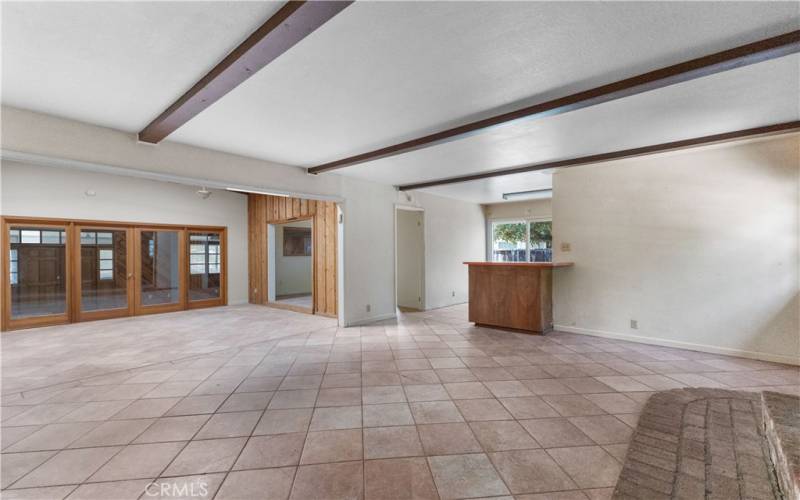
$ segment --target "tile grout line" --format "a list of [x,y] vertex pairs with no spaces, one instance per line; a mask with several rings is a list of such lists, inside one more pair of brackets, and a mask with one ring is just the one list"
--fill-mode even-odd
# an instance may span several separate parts
[[[219,486],[212,496],[212,500],[214,499],[224,485],[231,471],[234,467],[252,438],[254,432],[260,422],[263,418],[275,394],[279,392],[280,387],[288,374],[282,377],[281,382],[273,393],[269,401],[251,430],[250,433],[242,447],[228,469],[224,474]],[[261,362],[257,364],[250,370],[249,374],[252,374],[269,355],[274,351],[278,344],[277,343],[263,355]],[[221,407],[236,392],[235,388],[222,404]],[[241,386],[248,377],[247,376],[237,385],[237,389]]]

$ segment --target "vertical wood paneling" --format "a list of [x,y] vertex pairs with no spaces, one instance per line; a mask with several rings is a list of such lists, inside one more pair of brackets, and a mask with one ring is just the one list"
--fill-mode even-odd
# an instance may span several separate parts
[[330,202],[326,204],[326,223],[325,227],[326,237],[325,262],[324,267],[326,283],[325,294],[327,302],[325,312],[332,315],[336,315],[336,274],[335,272],[337,263],[336,256],[336,242],[337,230],[336,207],[334,203]]
[[248,266],[249,302],[256,304],[266,303],[268,278],[267,273],[267,209],[270,201],[266,197],[249,195],[248,200]]
[[333,316],[337,314],[336,284],[337,280],[337,224],[335,203],[303,199],[251,194],[248,197],[248,266],[249,302],[256,304],[266,304],[268,300],[268,240],[268,224],[285,222],[294,219],[311,217],[313,221],[313,234],[312,265],[314,304],[314,313]]
[[324,257],[325,253],[325,234],[324,230],[325,222],[325,214],[324,205],[322,206],[318,203],[316,214],[314,221],[314,252],[313,257],[315,269],[314,275],[315,297],[315,309],[322,313],[326,312],[326,306],[327,298],[324,293],[325,289]]
[[257,249],[255,241],[257,233],[257,225],[255,221],[255,213],[254,206],[257,200],[252,196],[248,195],[248,303],[257,303],[255,295],[255,281],[257,273],[255,256]]

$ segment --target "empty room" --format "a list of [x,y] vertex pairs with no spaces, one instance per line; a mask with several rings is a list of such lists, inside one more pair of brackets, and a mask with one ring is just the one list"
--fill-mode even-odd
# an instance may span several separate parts
[[0,1],[0,495],[4,500],[97,499],[410,500],[797,499],[800,493],[800,2],[334,1]]

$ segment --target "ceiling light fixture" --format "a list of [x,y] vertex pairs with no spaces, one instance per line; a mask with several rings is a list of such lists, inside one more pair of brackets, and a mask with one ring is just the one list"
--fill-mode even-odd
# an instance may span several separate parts
[[196,193],[197,195],[203,199],[208,199],[211,195],[213,193],[204,186],[202,186]]
[[545,188],[543,189],[506,193],[502,195],[503,200],[526,199],[538,199],[543,198],[552,197],[552,188]]
[[255,190],[251,189],[232,187],[226,187],[225,189],[228,191],[243,193],[247,193],[267,195],[273,196],[284,197],[291,197],[291,194],[269,191]]

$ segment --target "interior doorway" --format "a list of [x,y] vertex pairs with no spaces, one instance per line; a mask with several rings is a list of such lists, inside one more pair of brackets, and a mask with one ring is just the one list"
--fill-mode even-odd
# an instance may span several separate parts
[[425,309],[425,278],[424,211],[420,209],[403,207],[397,207],[395,225],[396,263],[395,267],[396,281],[396,306],[403,311],[417,311]]
[[282,223],[269,224],[268,233],[269,250],[268,261],[268,275],[269,279],[268,298],[270,304],[295,310],[310,313],[314,312],[313,220],[309,218]]

